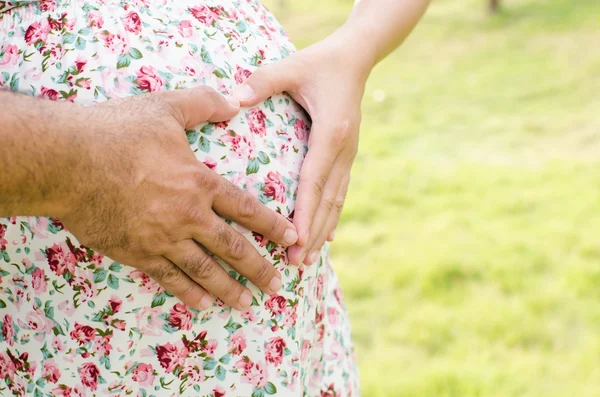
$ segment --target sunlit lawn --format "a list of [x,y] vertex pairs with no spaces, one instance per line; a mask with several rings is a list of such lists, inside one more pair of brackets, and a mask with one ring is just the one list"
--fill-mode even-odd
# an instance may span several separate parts
[[[361,143],[345,212],[332,249],[352,319],[365,396],[469,397],[480,396],[555,396],[600,397],[600,2],[596,0],[505,0],[502,14],[486,16],[484,0],[437,0],[409,41],[374,71],[364,98]],[[300,48],[334,30],[351,8],[351,1],[288,0],[287,10],[267,1]]]

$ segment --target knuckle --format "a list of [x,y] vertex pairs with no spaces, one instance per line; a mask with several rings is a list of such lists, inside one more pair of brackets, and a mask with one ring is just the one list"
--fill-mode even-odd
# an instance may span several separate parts
[[202,256],[195,256],[189,260],[188,265],[190,272],[196,277],[202,279],[211,279],[215,276],[216,269],[212,260],[207,254]]
[[255,201],[251,196],[245,194],[240,197],[239,202],[239,206],[238,211],[239,215],[242,219],[247,220],[254,219],[258,214],[258,208]]
[[161,281],[162,282],[169,285],[179,285],[181,282],[182,277],[183,273],[177,268],[173,266],[171,266],[166,269],[163,270]]
[[199,188],[205,192],[211,192],[217,189],[217,184],[215,179],[211,173],[206,169],[202,167],[198,167],[198,169],[193,172],[193,178],[196,184]]
[[231,297],[235,297],[237,295],[238,287],[237,282],[230,278],[227,282],[223,283],[221,292],[219,293],[219,297],[224,300],[225,300]]
[[327,180],[327,176],[325,175],[319,175],[316,180],[312,183],[314,193],[318,196],[322,196]]
[[342,199],[335,199],[333,205],[333,209],[338,213],[340,213],[342,211],[344,204],[344,200]]
[[269,282],[272,277],[272,266],[268,265],[264,260],[262,266],[259,267],[254,275],[254,280],[257,281],[262,281]]
[[323,203],[324,207],[329,211],[333,209],[335,204],[335,199],[329,198],[325,199],[324,198]]
[[229,253],[231,258],[237,261],[243,261],[248,256],[247,245],[247,241],[243,236],[238,234],[238,235],[232,238],[229,244]]

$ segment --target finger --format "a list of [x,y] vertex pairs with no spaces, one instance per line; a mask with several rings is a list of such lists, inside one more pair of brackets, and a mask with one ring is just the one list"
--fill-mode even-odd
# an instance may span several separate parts
[[324,227],[329,215],[331,211],[336,211],[339,204],[336,199],[339,189],[345,174],[348,172],[347,166],[339,161],[337,161],[330,174],[324,189],[315,214],[312,220],[306,244],[302,248],[298,254],[295,249],[288,253],[292,263],[304,263],[308,265],[313,263],[316,259],[315,244],[323,232]]
[[335,237],[335,229],[333,229],[328,236],[327,241],[332,242],[334,241]]
[[251,243],[241,234],[237,232],[220,218],[215,215],[208,225],[200,230],[194,238],[210,251],[227,263],[238,272],[246,277],[256,286],[268,294],[275,294],[282,286],[281,276],[271,263],[261,256]]
[[193,240],[185,240],[176,244],[168,255],[169,259],[183,270],[188,275],[190,279],[197,283],[231,307],[237,310],[246,310],[251,306],[252,300],[252,295],[250,291],[230,276],[221,265],[209,255]]
[[166,91],[161,94],[166,101],[174,108],[175,114],[183,127],[190,128],[196,125],[207,121],[214,122],[229,120],[239,112],[240,106],[239,101],[232,98],[224,96],[208,86],[204,86],[195,88]]
[[298,236],[295,226],[282,215],[270,209],[253,196],[234,185],[225,179],[219,177],[219,188],[215,194],[213,208],[217,213],[223,217],[236,222],[250,230],[254,231],[261,234],[268,239],[284,246],[291,246],[297,242]]
[[178,298],[185,304],[198,310],[211,308],[212,304],[212,299],[207,291],[195,282],[190,279],[183,271],[166,258],[162,257],[157,257],[142,266],[138,267],[141,270],[146,273],[168,291]]
[[294,76],[299,76],[296,72],[296,65],[289,58],[272,64],[262,66],[254,71],[251,76],[240,85],[233,90],[232,96],[237,100],[239,100],[242,106],[251,106],[263,101],[273,95],[285,91],[294,91],[300,82]]
[[316,133],[311,138],[315,139],[310,148],[301,169],[299,185],[295,207],[295,213],[293,221],[299,236],[297,244],[302,248],[307,244],[309,237],[309,231],[318,207],[336,157],[331,151],[330,146],[323,142],[318,141],[319,128],[313,126],[311,134]]
[[307,256],[313,264],[316,259],[319,252],[323,246],[326,240],[333,241],[334,233],[340,218],[347,193],[350,177],[348,172],[343,179],[336,196],[335,203],[330,211],[326,222],[319,235],[309,252]]

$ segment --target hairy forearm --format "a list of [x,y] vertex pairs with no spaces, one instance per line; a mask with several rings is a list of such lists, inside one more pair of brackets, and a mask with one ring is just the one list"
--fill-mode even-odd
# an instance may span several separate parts
[[361,54],[355,54],[365,68],[370,69],[378,62],[384,58],[404,41],[416,25],[425,12],[430,0],[359,0],[344,26],[337,32],[345,38],[348,45],[355,49],[360,49]]
[[78,166],[84,156],[84,146],[78,130],[85,125],[82,107],[74,104],[48,101],[0,90],[0,217],[27,215],[38,216],[59,216],[66,212],[73,186],[78,182],[74,176]]

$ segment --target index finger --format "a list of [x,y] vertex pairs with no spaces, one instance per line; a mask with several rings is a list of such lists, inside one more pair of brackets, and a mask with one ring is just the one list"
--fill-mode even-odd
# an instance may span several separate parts
[[266,238],[281,245],[290,246],[296,243],[298,236],[295,226],[282,215],[270,209],[252,195],[244,191],[221,177],[220,186],[214,197],[213,207],[214,211],[223,217],[236,222],[250,230],[261,234]]

